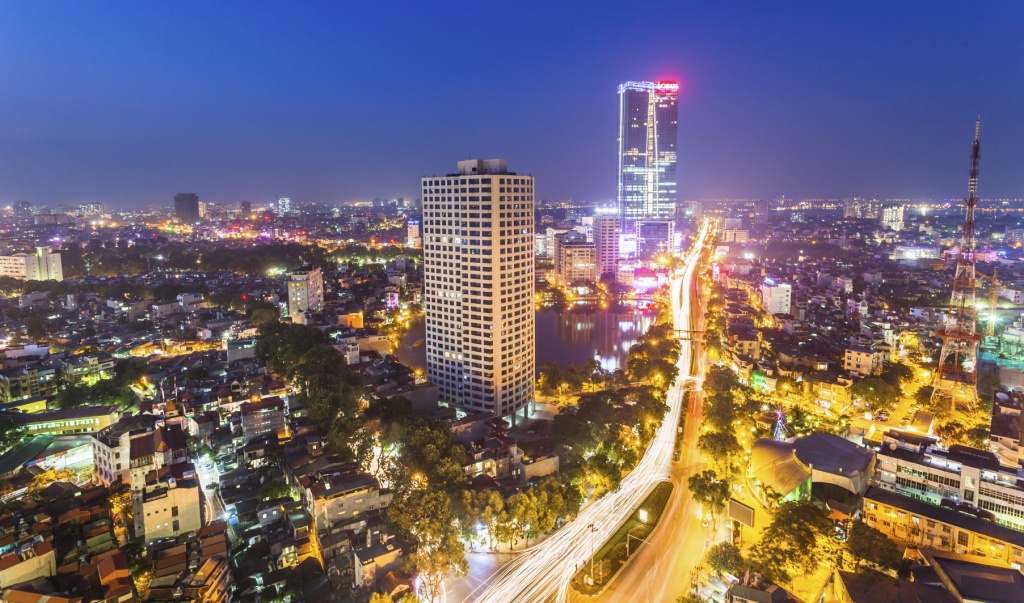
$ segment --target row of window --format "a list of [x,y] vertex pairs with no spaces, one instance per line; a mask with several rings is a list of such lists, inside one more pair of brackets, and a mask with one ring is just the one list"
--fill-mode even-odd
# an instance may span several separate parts
[[[449,186],[463,184],[475,184],[488,183],[494,181],[494,176],[488,177],[474,177],[454,178],[432,179],[423,179],[423,186]],[[499,184],[533,184],[533,177],[506,177],[498,176]]]

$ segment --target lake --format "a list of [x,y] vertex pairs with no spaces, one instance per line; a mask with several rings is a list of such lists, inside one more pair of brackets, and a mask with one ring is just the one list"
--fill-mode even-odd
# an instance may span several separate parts
[[[537,312],[536,317],[537,369],[549,362],[556,362],[562,369],[572,364],[580,365],[595,357],[604,369],[611,371],[624,367],[629,348],[653,325],[657,317],[657,310],[619,312],[595,310],[549,311]],[[402,339],[397,354],[400,361],[414,368],[426,368],[425,327],[423,318],[415,320]]]

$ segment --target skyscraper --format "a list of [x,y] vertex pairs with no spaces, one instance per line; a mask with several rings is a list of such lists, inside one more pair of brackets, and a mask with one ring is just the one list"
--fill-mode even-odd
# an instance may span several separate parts
[[525,411],[534,400],[535,368],[534,257],[534,178],[508,171],[506,160],[468,160],[458,162],[458,172],[441,177],[422,178],[424,280],[428,379],[437,385],[441,399],[468,410],[510,417],[514,425],[516,411]]
[[[657,83],[645,82],[628,82],[619,86],[618,185],[618,207],[624,233],[636,233],[643,222],[665,222],[674,220],[677,197],[677,169],[678,83],[662,81]],[[671,232],[671,228],[659,228]]]
[[243,200],[240,204],[240,213],[242,218],[246,220],[250,218],[251,214],[251,204],[248,200]]
[[179,193],[174,196],[174,200],[175,214],[180,223],[193,224],[199,221],[200,217],[199,206],[199,199],[197,195],[193,193]]
[[284,216],[291,212],[291,202],[290,198],[286,197],[279,197],[277,201],[276,212],[278,216]]

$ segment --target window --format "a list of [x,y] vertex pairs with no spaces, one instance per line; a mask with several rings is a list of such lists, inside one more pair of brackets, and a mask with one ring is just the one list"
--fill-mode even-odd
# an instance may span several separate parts
[[178,519],[173,521],[173,525],[172,527],[175,532],[179,531],[180,527]]
[[171,510],[172,517],[177,517],[178,515],[178,507],[174,506],[176,507],[172,507]]
[[962,546],[967,546],[969,542],[969,534],[961,530],[958,534],[958,544]]

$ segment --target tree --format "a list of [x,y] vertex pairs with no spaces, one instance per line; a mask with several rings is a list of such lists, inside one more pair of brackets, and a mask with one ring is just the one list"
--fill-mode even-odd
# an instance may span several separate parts
[[863,399],[874,411],[890,409],[896,405],[897,399],[899,392],[899,388],[894,386],[880,378],[876,377],[869,377],[860,380],[854,383],[851,389],[852,396]]
[[418,575],[422,594],[433,602],[440,593],[445,577],[450,573],[457,575],[465,573],[468,569],[464,548],[459,538],[458,524],[450,497],[441,489],[422,487],[408,490],[399,494],[388,508],[388,517],[399,533],[417,544],[416,552],[406,558]]
[[736,574],[742,569],[744,562],[739,548],[733,544],[728,542],[722,542],[715,545],[708,550],[706,554],[705,559],[708,565],[720,573],[725,572]]
[[718,392],[717,391],[706,397],[706,403],[704,413],[704,420],[714,429],[718,431],[725,431],[731,429],[736,417],[736,407],[733,395],[730,391]]
[[497,490],[487,490],[480,492],[465,490],[463,494],[463,505],[467,513],[467,528],[472,531],[478,525],[482,525],[486,530],[489,549],[494,550],[497,539],[497,528],[500,516],[505,508],[505,501]]
[[886,568],[895,568],[900,564],[901,556],[895,544],[885,534],[873,527],[861,521],[857,521],[853,524],[847,546],[848,550],[854,559],[855,565],[859,570],[861,560]]
[[0,422],[0,454],[4,453],[22,440],[26,432],[26,428],[17,426],[11,419],[2,419]]
[[729,485],[726,481],[720,480],[714,470],[706,470],[688,477],[688,487],[695,501],[701,503],[705,509],[711,511],[713,518],[724,511],[726,503],[730,496]]
[[777,582],[790,580],[791,569],[798,569],[806,574],[815,572],[828,551],[828,543],[835,541],[833,523],[824,511],[808,501],[783,503],[777,508],[772,522],[765,530],[760,541],[752,548],[752,559],[761,572]]
[[134,524],[132,494],[130,484],[120,480],[111,485],[108,492],[108,499],[111,504],[113,512],[121,517],[124,526],[129,526]]
[[732,457],[740,452],[741,448],[736,436],[732,432],[709,431],[701,434],[698,439],[698,448],[713,458],[727,473],[731,473]]
[[120,548],[126,555],[129,565],[129,573],[134,583],[137,593],[142,594],[147,588],[155,576],[153,563],[148,559],[146,548],[143,543],[133,542],[126,545]]
[[268,501],[291,496],[292,494],[291,487],[285,483],[277,482],[268,482],[261,487],[258,493],[259,499],[262,501]]
[[966,426],[958,421],[949,421],[939,424],[935,429],[935,434],[941,438],[943,445],[947,448],[953,445],[966,443],[968,439],[969,431]]
[[894,363],[888,365],[883,371],[880,376],[881,379],[896,387],[911,382],[914,377],[914,373],[912,369],[906,365],[901,363]]
[[920,406],[927,407],[929,406],[934,388],[933,386],[926,385],[920,387],[915,394],[915,402]]
[[37,492],[44,489],[52,483],[64,481],[69,481],[74,478],[75,473],[70,470],[65,470],[59,471],[51,468],[34,476],[29,486],[29,492]]
[[44,320],[36,316],[29,316],[24,319],[25,334],[27,338],[34,340],[41,340],[47,336]]

